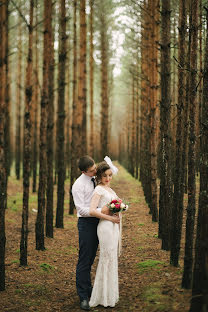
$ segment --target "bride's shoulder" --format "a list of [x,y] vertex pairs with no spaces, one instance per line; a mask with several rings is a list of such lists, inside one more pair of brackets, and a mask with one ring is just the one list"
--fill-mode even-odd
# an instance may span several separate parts
[[94,192],[100,194],[98,195],[102,195],[104,191],[104,188],[102,186],[98,185],[97,185],[94,190]]

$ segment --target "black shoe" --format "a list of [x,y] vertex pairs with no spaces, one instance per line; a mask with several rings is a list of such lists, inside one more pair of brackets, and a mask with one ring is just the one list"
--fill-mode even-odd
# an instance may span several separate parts
[[89,303],[88,299],[83,299],[85,300],[82,300],[80,304],[80,308],[83,310],[85,310],[89,311],[90,309]]

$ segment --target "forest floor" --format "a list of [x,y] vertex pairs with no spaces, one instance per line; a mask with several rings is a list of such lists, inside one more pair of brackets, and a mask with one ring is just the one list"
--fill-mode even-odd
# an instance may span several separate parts
[[[6,290],[0,293],[0,311],[24,312],[31,311],[45,312],[50,311],[80,311],[78,298],[75,286],[75,273],[78,254],[78,244],[77,217],[68,215],[68,193],[69,181],[66,181],[65,192],[66,197],[65,202],[64,229],[54,229],[54,239],[45,238],[46,251],[36,251],[35,246],[35,226],[37,203],[37,194],[31,193],[30,198],[29,230],[28,245],[28,266],[24,267],[19,266],[19,249],[21,225],[22,193],[22,181],[18,182],[12,176],[9,180],[8,193],[8,208],[6,212]],[[112,180],[112,187],[121,198],[130,203],[129,211],[123,213],[123,227],[122,254],[119,259],[119,282],[120,300],[114,309],[99,306],[93,309],[94,312],[108,311],[125,312],[131,311],[136,312],[155,312],[159,311],[168,312],[188,312],[190,303],[191,291],[182,289],[181,285],[183,262],[181,254],[180,266],[176,268],[169,265],[169,252],[161,250],[161,242],[158,238],[158,224],[153,222],[143,195],[141,184],[129,175],[123,167],[119,166],[119,174]],[[98,259],[97,255],[92,271],[92,278],[94,278]]]

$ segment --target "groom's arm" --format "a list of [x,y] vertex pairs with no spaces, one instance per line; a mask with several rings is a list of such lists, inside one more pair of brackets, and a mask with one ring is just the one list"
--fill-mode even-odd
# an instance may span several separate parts
[[74,202],[76,209],[80,216],[81,215],[83,217],[90,217],[90,215],[89,211],[90,207],[88,207],[84,206],[85,201],[84,200],[84,193],[79,190],[73,189],[72,187],[72,193]]

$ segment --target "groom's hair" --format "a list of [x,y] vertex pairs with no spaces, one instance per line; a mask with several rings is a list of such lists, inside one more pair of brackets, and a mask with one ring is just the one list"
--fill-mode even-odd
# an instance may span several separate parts
[[78,166],[80,170],[80,171],[84,171],[85,172],[91,167],[95,164],[95,162],[90,156],[86,155],[82,157],[81,157],[78,162]]

